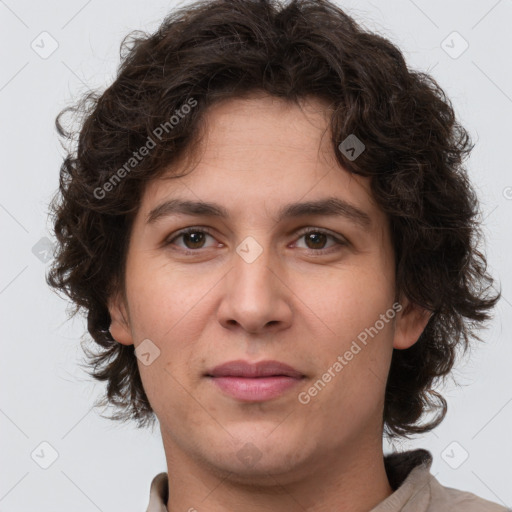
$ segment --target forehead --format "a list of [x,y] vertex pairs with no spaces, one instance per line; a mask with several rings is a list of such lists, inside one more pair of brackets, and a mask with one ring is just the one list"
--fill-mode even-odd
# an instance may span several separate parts
[[277,150],[281,147],[294,148],[298,151],[311,149],[314,144],[319,150],[324,152],[328,150],[328,145],[319,146],[319,137],[328,130],[329,106],[325,101],[311,97],[299,99],[297,103],[272,96],[255,93],[246,97],[224,100],[209,108],[205,116],[205,123],[210,141],[214,145],[218,144],[222,146],[229,145],[231,149],[236,148],[239,143],[242,147],[263,145]]
[[239,218],[246,216],[253,217],[280,210],[283,204],[295,203],[301,200],[308,201],[327,197],[338,197],[367,212],[374,217],[380,214],[371,197],[369,179],[351,173],[341,167],[335,157],[329,127],[330,112],[327,102],[314,98],[303,99],[299,105],[271,96],[255,94],[247,98],[225,100],[210,107],[203,120],[203,136],[195,156],[170,167],[163,176],[150,182],[146,188],[141,205],[141,217],[146,219],[157,203],[174,197],[185,198],[194,201],[212,201],[223,204]]

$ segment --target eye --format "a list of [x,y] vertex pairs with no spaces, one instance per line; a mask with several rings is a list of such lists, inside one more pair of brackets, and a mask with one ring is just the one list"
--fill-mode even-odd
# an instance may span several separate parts
[[345,246],[349,244],[346,241],[326,231],[316,228],[306,228],[306,230],[301,231],[299,234],[299,239],[304,238],[307,249],[316,254],[324,254],[328,252],[332,252],[332,247],[325,249],[324,246],[327,240],[330,239],[334,241],[334,249],[337,250],[341,246]]
[[[310,253],[316,255],[321,255],[332,252],[349,244],[346,240],[322,229],[309,227],[298,233],[298,240],[304,238],[306,246],[305,248]],[[199,249],[207,249],[205,242],[207,237],[214,239],[214,236],[208,228],[200,227],[189,227],[177,232],[164,242],[164,246],[171,245],[175,245],[185,251],[185,255],[199,252]],[[334,242],[331,247],[325,248],[326,243],[329,239]],[[174,242],[181,238],[184,245],[179,245]]]
[[173,237],[165,242],[165,245],[171,245],[176,239],[182,238],[185,245],[183,249],[192,251],[203,248],[205,238],[209,236],[209,237],[213,238],[213,237],[208,229],[204,228],[189,227],[176,233]]

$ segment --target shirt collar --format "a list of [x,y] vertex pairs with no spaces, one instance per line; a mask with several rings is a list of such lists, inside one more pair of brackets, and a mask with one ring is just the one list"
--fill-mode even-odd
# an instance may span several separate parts
[[417,449],[404,452],[393,453],[384,457],[386,472],[391,486],[394,492],[369,512],[423,512],[427,511],[431,500],[429,483],[432,477],[430,470],[433,458],[429,451],[422,449]]

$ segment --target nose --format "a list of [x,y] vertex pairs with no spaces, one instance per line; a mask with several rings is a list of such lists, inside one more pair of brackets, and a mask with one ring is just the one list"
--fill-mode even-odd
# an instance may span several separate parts
[[233,254],[232,267],[225,277],[222,291],[223,295],[218,311],[218,319],[221,325],[228,329],[241,329],[252,334],[262,334],[287,328],[291,325],[292,311],[290,304],[293,294],[286,282],[287,278],[284,266],[280,264],[277,255],[271,253],[270,249],[266,246],[259,244],[261,252],[253,261],[249,253],[241,251]]

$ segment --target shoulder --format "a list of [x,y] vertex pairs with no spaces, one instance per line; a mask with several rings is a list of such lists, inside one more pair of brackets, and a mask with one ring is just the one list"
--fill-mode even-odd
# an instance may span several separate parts
[[493,502],[484,499],[470,492],[460,490],[444,486],[431,474],[432,455],[429,451],[422,449],[417,449],[404,452],[396,452],[385,456],[385,465],[389,483],[395,491],[371,512],[498,512],[512,512],[512,510]]
[[431,499],[429,511],[444,512],[511,512],[511,510],[501,505],[484,499],[472,493],[448,487],[443,486],[435,477],[431,476],[429,484]]

